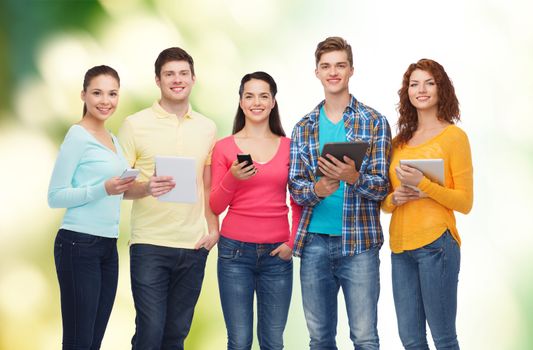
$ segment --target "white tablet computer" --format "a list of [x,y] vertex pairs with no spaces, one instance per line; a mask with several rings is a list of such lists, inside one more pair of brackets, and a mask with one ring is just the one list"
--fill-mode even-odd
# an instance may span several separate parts
[[176,184],[174,188],[167,193],[158,197],[158,200],[167,202],[188,203],[196,203],[197,199],[197,184],[194,158],[169,156],[155,156],[156,172],[158,176],[172,176]]
[[410,166],[417,169],[423,173],[426,177],[432,181],[444,186],[444,159],[406,159],[404,160],[400,160],[400,165],[405,165]]

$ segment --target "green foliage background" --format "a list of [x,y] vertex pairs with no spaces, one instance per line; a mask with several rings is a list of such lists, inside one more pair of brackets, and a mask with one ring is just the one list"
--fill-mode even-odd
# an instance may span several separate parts
[[[441,2],[340,0],[249,0],[99,0],[3,0],[0,5],[0,157],[2,166],[0,181],[0,349],[59,349],[61,328],[58,289],[52,255],[53,240],[63,212],[46,207],[46,190],[57,150],[68,127],[79,119],[82,105],[79,97],[84,71],[97,64],[109,64],[118,70],[122,78],[120,107],[107,125],[115,133],[126,116],[151,104],[159,94],[153,80],[153,61],[161,50],[170,46],[182,46],[195,57],[197,78],[191,101],[194,108],[216,120],[220,136],[228,135],[237,103],[237,88],[242,74],[261,69],[274,75],[279,85],[278,101],[287,133],[297,120],[322,98],[321,87],[313,76],[315,43],[330,35],[344,35],[354,46],[355,74],[350,88],[356,97],[385,113],[393,127],[396,120],[397,91],[406,65],[422,57],[435,58],[443,64],[454,81],[462,107],[463,127],[470,136],[475,165],[475,208],[469,216],[457,216],[463,241],[458,323],[460,341],[466,349],[530,349],[533,343],[532,261],[533,241],[530,228],[532,180],[533,72],[533,32],[529,17],[533,6],[527,1],[482,0]],[[225,329],[218,296],[215,249],[209,258],[205,282],[186,349],[224,349]],[[128,250],[130,202],[125,201],[122,209],[119,290],[102,349],[127,349],[134,327],[134,311],[130,293]],[[389,249],[385,245],[381,254],[382,290],[380,300],[379,330],[383,349],[399,349],[391,291]],[[305,349],[309,343],[301,302],[296,259],[294,296],[285,337],[287,349]],[[346,318],[340,300],[339,348],[350,348]],[[387,229],[389,217],[384,216],[381,223]]]

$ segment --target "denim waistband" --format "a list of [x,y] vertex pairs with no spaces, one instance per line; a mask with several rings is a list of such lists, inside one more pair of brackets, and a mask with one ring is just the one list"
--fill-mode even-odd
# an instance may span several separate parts
[[59,229],[57,234],[66,239],[70,239],[74,240],[83,239],[95,238],[95,237],[102,240],[108,240],[112,241],[112,240],[116,241],[118,239],[116,238],[106,237],[97,235],[93,235],[88,233],[79,232],[66,229]]
[[308,232],[307,234],[319,235],[320,236],[326,238],[342,238],[342,234],[332,234],[322,233]]
[[225,241],[229,242],[227,243],[237,244],[246,249],[270,248],[274,248],[285,242],[265,243],[261,243],[245,242],[225,237],[225,236],[221,235],[220,237],[219,244],[224,242]]

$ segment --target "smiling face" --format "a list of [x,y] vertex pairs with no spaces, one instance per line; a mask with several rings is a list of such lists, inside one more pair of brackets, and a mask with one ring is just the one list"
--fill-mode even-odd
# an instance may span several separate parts
[[433,110],[436,112],[438,108],[438,88],[434,77],[427,71],[417,69],[412,72],[409,81],[408,94],[410,103],[419,111],[428,111]]
[[354,70],[352,66],[350,65],[346,51],[342,50],[335,51],[332,51],[322,54],[316,68],[315,73],[317,77],[321,82],[324,88],[326,94],[339,94],[348,93],[349,80],[353,74]]
[[119,98],[119,83],[116,78],[105,74],[103,75],[99,75],[91,79],[91,80],[85,91],[82,91],[81,96],[82,99],[85,103],[87,111],[83,117],[95,118],[98,120],[103,121],[107,120],[114,112],[117,106]]
[[161,91],[161,98],[162,102],[170,104],[188,102],[188,99],[195,81],[195,78],[192,73],[189,63],[186,61],[170,61],[162,65],[159,78],[156,75],[156,83]]
[[268,122],[270,114],[276,103],[271,93],[269,84],[263,80],[255,79],[251,79],[244,84],[242,95],[239,104],[244,113],[247,122],[257,123],[266,121]]

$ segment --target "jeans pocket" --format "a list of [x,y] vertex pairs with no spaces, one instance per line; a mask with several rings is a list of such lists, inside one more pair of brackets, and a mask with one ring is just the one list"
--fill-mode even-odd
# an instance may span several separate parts
[[292,261],[292,253],[291,256],[288,258],[290,259],[283,259],[280,255],[279,253],[273,256],[273,257],[285,263],[288,263]]
[[207,258],[209,254],[210,251],[204,247],[199,248],[196,252],[197,254],[197,255],[201,256],[203,258]]
[[221,236],[218,243],[218,258],[227,260],[236,258],[238,255],[242,245],[242,242],[241,242]]
[[287,260],[284,259],[279,256],[279,254],[276,254],[273,258],[277,260],[283,264],[286,265],[291,264],[293,259],[292,260],[292,256]]
[[56,270],[59,270],[61,266],[63,249],[63,242],[56,237],[54,244],[54,258],[55,262]]
[[90,246],[95,244],[103,238],[101,237],[90,234],[73,231],[62,229],[60,229],[56,239],[64,244],[69,244],[73,246]]
[[434,241],[422,247],[421,250],[428,252],[439,252],[443,251],[445,244],[446,239],[449,234],[449,230],[447,230],[440,236]]
[[314,239],[314,238],[318,235],[313,233],[307,232],[304,239],[304,244],[307,245],[311,244]]
[[149,244],[139,243],[134,243],[136,244],[131,244],[129,248],[130,253],[130,257],[136,257],[157,256],[161,254],[165,247],[162,247]]
[[100,237],[87,234],[88,237],[78,238],[72,241],[73,245],[76,245],[80,247],[90,247],[95,245],[101,241],[103,239]]
[[[63,236],[71,247],[71,253],[73,257],[87,258],[91,258],[95,257],[102,256],[104,251],[104,246],[102,243],[104,238],[99,236],[71,231],[68,235]],[[63,242],[64,245],[66,242]]]
[[237,247],[233,247],[232,244],[224,240],[221,242],[219,242],[218,249],[218,258],[224,260],[228,260],[235,259],[235,258],[239,252],[239,250]]
[[234,248],[223,246],[223,245],[218,247],[218,258],[224,260],[229,260],[234,259],[237,255],[238,251],[239,250]]
[[73,269],[73,265],[74,247],[69,239],[70,231],[64,232],[64,230],[60,229],[57,234],[54,243],[54,259],[57,273],[65,271],[69,271]]

